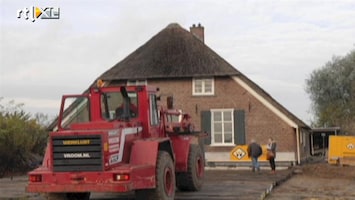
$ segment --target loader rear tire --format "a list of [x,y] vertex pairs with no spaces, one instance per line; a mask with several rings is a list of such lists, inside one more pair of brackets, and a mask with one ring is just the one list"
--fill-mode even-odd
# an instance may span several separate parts
[[88,192],[84,192],[86,193],[50,193],[46,194],[46,199],[49,200],[89,200],[90,198],[90,193]]
[[204,154],[199,145],[192,144],[191,146],[190,144],[190,149],[188,159],[188,171],[186,172],[182,172],[177,174],[177,187],[182,191],[199,191],[201,188],[203,184],[204,176]]
[[135,192],[136,194],[136,198],[140,200],[174,200],[175,194],[175,169],[173,161],[169,153],[165,151],[159,151],[157,160],[156,171],[156,188],[154,189],[150,189],[136,190]]

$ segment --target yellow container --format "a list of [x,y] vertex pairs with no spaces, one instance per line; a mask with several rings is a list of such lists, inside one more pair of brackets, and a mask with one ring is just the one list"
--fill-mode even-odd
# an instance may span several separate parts
[[[354,165],[355,163],[355,136],[336,136],[333,135],[329,136],[329,144],[328,159],[328,163],[331,164],[340,164],[354,160]],[[346,163],[349,164],[353,164],[351,163]]]

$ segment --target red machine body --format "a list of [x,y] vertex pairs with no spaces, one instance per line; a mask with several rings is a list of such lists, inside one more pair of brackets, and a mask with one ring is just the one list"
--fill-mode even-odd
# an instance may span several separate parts
[[201,134],[194,132],[190,123],[186,124],[186,119],[182,120],[185,115],[173,110],[166,110],[158,107],[156,92],[157,88],[145,86],[124,86],[120,87],[102,87],[92,88],[89,93],[80,95],[63,95],[61,108],[58,120],[58,129],[50,133],[49,139],[42,165],[29,173],[29,183],[26,189],[28,192],[47,193],[51,195],[61,195],[67,199],[89,199],[90,192],[124,192],[135,191],[137,199],[174,199],[176,185],[181,190],[197,191],[202,187],[204,172],[204,155],[201,140]]

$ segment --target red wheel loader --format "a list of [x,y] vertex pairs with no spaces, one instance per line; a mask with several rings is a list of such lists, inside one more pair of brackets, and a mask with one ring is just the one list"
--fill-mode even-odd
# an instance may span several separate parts
[[26,188],[27,192],[45,193],[48,199],[90,199],[90,192],[111,192],[123,193],[134,191],[137,199],[168,200],[174,199],[176,189],[191,191],[197,191],[201,189],[204,177],[204,154],[202,140],[203,134],[194,131],[191,124],[185,120],[182,124],[183,116],[190,116],[172,109],[163,109],[158,107],[157,88],[149,86],[131,86],[101,87],[97,86],[90,89],[89,93],[78,95],[63,95],[56,131],[51,132],[42,165],[29,173],[29,182]]

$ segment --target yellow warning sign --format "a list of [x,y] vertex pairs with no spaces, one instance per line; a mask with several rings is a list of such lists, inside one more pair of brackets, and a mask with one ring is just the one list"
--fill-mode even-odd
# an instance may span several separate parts
[[[240,161],[244,162],[247,161],[251,161],[251,158],[248,157],[247,149],[248,145],[237,145],[230,153],[230,160],[235,161]],[[267,150],[266,145],[262,145],[262,149],[263,153],[262,154],[259,158],[258,160],[261,161],[267,161],[266,156],[266,152]]]

